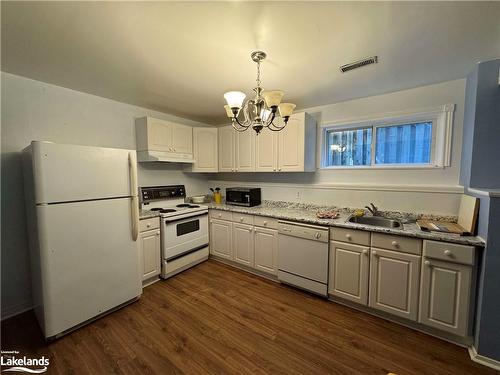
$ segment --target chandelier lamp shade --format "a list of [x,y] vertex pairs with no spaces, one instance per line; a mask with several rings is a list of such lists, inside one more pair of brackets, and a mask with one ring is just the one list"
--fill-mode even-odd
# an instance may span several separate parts
[[[295,104],[281,102],[284,95],[283,91],[276,90],[272,91],[266,91],[261,87],[260,74],[260,62],[266,58],[266,53],[262,51],[256,51],[251,54],[252,59],[257,65],[257,77],[256,81],[257,85],[253,90],[256,96],[245,102],[246,94],[240,91],[230,91],[225,93],[224,97],[227,103],[224,107],[234,129],[241,132],[251,128],[258,134],[265,128],[274,131],[279,131],[285,128],[292,113],[295,108]],[[278,125],[275,122],[279,116],[282,120],[282,124]]]

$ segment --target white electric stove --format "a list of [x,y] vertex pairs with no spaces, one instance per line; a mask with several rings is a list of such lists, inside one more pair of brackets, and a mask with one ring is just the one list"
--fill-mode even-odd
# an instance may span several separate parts
[[160,216],[161,246],[161,261],[162,267],[161,278],[167,278],[208,259],[208,244],[209,240],[208,231],[208,207],[196,204],[185,203],[185,185],[173,185],[172,186],[140,187],[141,209],[158,212]]

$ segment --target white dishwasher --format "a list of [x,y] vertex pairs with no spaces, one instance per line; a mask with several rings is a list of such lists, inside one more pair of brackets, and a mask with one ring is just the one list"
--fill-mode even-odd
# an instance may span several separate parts
[[328,260],[329,252],[328,248],[329,232],[328,228],[313,225],[283,221],[278,221],[279,242],[278,249],[278,278],[281,282],[301,288],[323,296],[327,296],[328,266]]

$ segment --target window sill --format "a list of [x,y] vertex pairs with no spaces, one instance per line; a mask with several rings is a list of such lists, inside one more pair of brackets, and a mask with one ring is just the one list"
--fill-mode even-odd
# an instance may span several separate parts
[[415,170],[438,169],[444,169],[444,166],[440,166],[427,164],[423,165],[397,165],[391,164],[393,165],[377,165],[355,166],[323,166],[318,169],[323,170],[378,170],[382,169],[389,170]]

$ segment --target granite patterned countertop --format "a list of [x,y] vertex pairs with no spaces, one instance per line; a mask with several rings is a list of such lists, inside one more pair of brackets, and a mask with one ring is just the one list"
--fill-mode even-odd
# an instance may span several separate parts
[[159,212],[155,211],[139,209],[139,218],[140,220],[154,217],[158,217],[160,216]]
[[[324,226],[349,228],[374,232],[386,233],[418,238],[450,242],[460,244],[484,247],[485,243],[480,237],[470,236],[462,236],[458,237],[450,235],[424,232],[420,230],[415,222],[404,223],[405,219],[426,217],[426,215],[391,212],[386,214],[403,222],[403,229],[386,228],[354,223],[347,222],[348,218],[352,215],[352,209],[333,207],[324,207],[315,205],[281,202],[265,201],[262,205],[253,207],[246,207],[211,203],[207,204],[210,209],[214,209],[269,217],[283,220],[287,220]],[[339,212],[339,216],[335,219],[320,219],[316,217],[317,211],[334,209]],[[450,217],[441,217],[444,219],[450,219]]]

